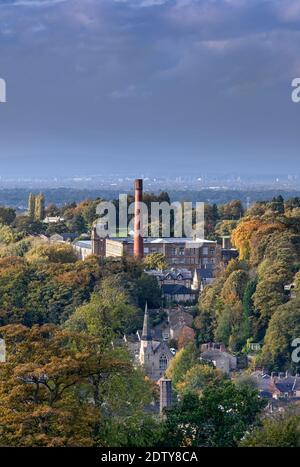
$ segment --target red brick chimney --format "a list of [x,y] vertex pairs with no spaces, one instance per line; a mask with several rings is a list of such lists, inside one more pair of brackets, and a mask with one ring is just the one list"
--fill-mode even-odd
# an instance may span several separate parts
[[144,253],[144,249],[143,240],[141,229],[141,217],[142,213],[138,203],[141,203],[143,200],[143,179],[135,179],[135,207],[134,230],[134,256],[138,258],[143,258]]

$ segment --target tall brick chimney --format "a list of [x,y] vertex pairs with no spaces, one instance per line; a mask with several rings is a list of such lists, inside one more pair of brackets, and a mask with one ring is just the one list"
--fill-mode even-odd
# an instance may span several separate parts
[[141,203],[143,200],[143,179],[135,179],[135,204],[134,227],[134,256],[137,258],[143,258],[144,253],[144,249],[143,240],[141,229],[141,216],[142,214],[138,203]]

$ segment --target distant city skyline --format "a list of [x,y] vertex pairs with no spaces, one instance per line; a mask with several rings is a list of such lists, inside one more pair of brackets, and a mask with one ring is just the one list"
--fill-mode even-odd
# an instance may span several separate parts
[[163,0],[39,0],[0,0],[0,78],[6,81],[6,104],[0,103],[0,184],[7,179],[40,179],[84,177],[115,174],[135,176],[145,175],[171,177],[207,174],[235,174],[242,177],[279,177],[300,174],[300,104],[295,104],[291,98],[293,80],[300,75],[299,37],[300,33],[300,4],[297,0]]

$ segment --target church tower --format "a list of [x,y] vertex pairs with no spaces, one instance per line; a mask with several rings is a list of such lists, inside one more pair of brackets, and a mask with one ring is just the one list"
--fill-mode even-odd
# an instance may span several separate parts
[[163,377],[169,363],[173,356],[166,342],[162,340],[156,340],[152,338],[149,313],[147,304],[146,302],[145,310],[143,328],[140,341],[139,360],[140,365],[144,368],[145,373],[152,379],[156,381]]
[[140,363],[146,370],[151,370],[152,338],[150,326],[150,319],[148,309],[148,305],[146,301],[142,335],[141,337],[139,359]]

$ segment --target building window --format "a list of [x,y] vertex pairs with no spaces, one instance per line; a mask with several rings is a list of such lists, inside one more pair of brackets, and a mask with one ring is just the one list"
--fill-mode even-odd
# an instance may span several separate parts
[[161,355],[159,362],[159,369],[162,370],[166,370],[168,365],[168,360],[166,356],[165,355]]

